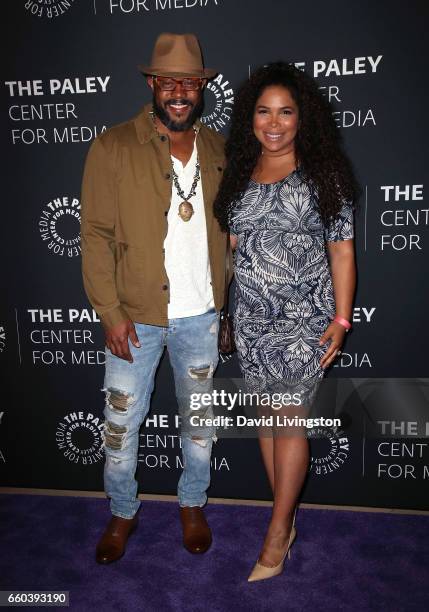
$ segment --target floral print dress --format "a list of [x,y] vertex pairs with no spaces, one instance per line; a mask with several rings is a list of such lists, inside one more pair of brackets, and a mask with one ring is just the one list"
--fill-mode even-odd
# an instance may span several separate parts
[[251,179],[241,200],[235,203],[230,216],[230,231],[239,238],[234,256],[236,285],[234,311],[234,328],[240,366],[247,385],[256,392],[280,387],[291,392],[299,392],[303,403],[310,403],[324,372],[319,362],[328,345],[319,346],[319,339],[335,314],[334,293],[325,242],[353,239],[353,209],[349,202],[345,202],[336,219],[326,228],[323,224],[317,205],[317,193],[314,187],[303,179],[302,172],[298,169],[283,179],[271,184],[256,183]]

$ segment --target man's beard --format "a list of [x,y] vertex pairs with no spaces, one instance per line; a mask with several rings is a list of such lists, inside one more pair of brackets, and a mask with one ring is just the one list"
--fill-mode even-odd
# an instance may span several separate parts
[[191,107],[191,111],[188,117],[185,121],[178,122],[171,119],[163,107],[158,104],[154,94],[153,99],[153,109],[155,114],[169,131],[179,132],[186,131],[190,129],[201,115],[203,111],[204,103],[202,95],[195,105],[185,98],[176,99],[172,98],[167,101],[167,103],[186,104]]

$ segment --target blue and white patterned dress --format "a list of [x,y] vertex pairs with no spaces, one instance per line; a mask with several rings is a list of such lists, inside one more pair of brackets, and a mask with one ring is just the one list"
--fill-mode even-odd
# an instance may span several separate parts
[[297,169],[285,178],[273,184],[261,184],[250,180],[242,199],[235,204],[230,216],[230,231],[239,238],[234,256],[236,285],[234,312],[234,331],[241,370],[249,388],[258,391],[282,388],[292,392],[299,392],[303,403],[309,405],[324,373],[319,362],[329,343],[319,347],[319,338],[326,329],[335,313],[333,288],[325,241],[335,241],[353,238],[353,211],[350,203],[345,203],[335,221],[325,228],[317,208],[317,194],[315,189],[303,180],[301,171]]

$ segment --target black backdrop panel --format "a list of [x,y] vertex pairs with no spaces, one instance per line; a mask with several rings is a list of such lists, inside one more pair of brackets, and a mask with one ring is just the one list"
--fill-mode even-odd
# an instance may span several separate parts
[[[426,202],[427,105],[425,24],[429,15],[427,4],[413,0],[405,6],[398,0],[354,3],[302,1],[299,6],[278,0],[16,0],[2,9],[8,27],[8,53],[1,90],[2,150],[7,169],[3,179],[0,357],[4,377],[0,415],[0,469],[2,485],[87,490],[102,489],[103,338],[100,326],[82,290],[80,266],[80,187],[84,160],[90,142],[101,131],[134,115],[150,97],[148,88],[136,65],[149,60],[155,37],[162,31],[195,32],[201,40],[207,66],[219,69],[219,75],[206,90],[203,122],[226,135],[236,90],[252,68],[279,59],[291,60],[316,78],[330,102],[363,190],[356,222],[356,244],[359,273],[353,328],[341,358],[328,376],[353,388],[345,401],[340,388],[334,390],[335,403],[343,418],[343,429],[326,429],[311,440],[312,464],[303,497],[304,501],[379,506],[424,508],[428,478],[427,377],[427,267],[429,211]],[[144,492],[175,493],[181,462],[178,433],[175,424],[176,404],[169,361],[165,356],[160,367],[149,420],[141,432],[139,479]],[[264,499],[271,497],[255,439],[219,439],[214,448],[211,496]],[[372,395],[359,392],[357,380],[387,378]],[[240,376],[235,356],[218,367],[219,378]],[[406,390],[398,379],[416,380]]]

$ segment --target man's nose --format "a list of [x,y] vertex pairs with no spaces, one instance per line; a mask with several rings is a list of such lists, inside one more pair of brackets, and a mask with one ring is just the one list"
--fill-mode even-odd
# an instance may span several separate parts
[[183,88],[183,83],[180,81],[176,81],[175,87],[173,91],[177,96],[178,97],[183,97],[183,94],[185,90]]

